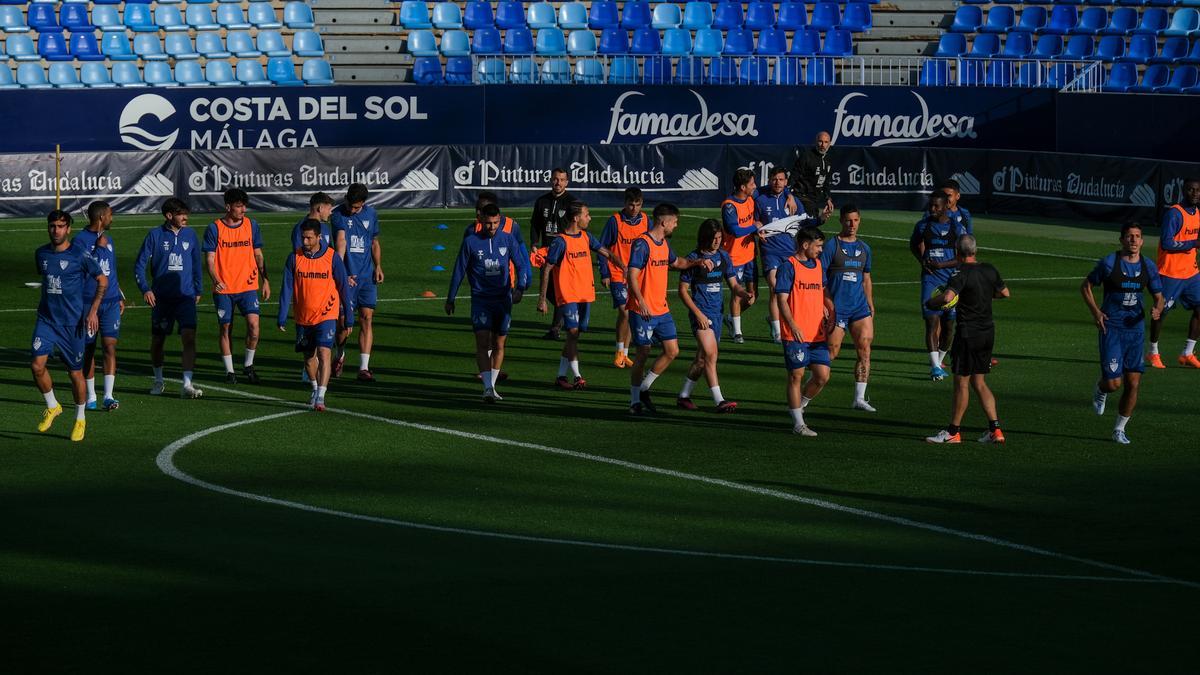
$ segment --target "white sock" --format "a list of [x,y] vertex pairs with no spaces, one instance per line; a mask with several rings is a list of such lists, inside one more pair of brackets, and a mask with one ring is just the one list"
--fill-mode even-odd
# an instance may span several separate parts
[[618,341],[616,344],[616,351],[622,353],[622,354],[626,353],[625,343]]
[[855,382],[855,401],[866,401],[866,394],[867,382]]
[[737,316],[732,316],[731,320],[733,327],[733,331],[736,336],[742,333],[741,328],[741,316],[739,315]]
[[85,415],[86,405],[76,405],[76,421],[85,420]]
[[59,404],[53,391],[52,390],[43,394],[46,404],[47,409],[52,409],[58,406]]
[[499,380],[499,376],[500,370],[498,369],[491,369],[490,372],[492,379],[492,384],[494,390],[498,384]]
[[[182,374],[183,386],[186,388],[191,386],[192,384],[193,371],[188,371],[184,370]],[[161,369],[158,369],[159,371],[158,375],[156,376],[158,381],[161,382]]]
[[106,375],[104,377],[104,398],[112,400],[115,386],[115,375]]
[[720,386],[714,386],[710,388],[710,389],[714,403],[718,405],[724,401]]
[[1159,354],[1159,349],[1158,342],[1150,342],[1150,352],[1153,356]]
[[1193,355],[1196,343],[1196,340],[1189,339],[1185,341],[1184,349],[1181,355],[1185,356]]
[[1118,415],[1116,419],[1116,424],[1113,431],[1124,431],[1127,424],[1131,417],[1127,417]]
[[639,388],[642,391],[649,391],[653,383],[658,377],[658,375],[652,371],[647,371]]
[[631,396],[631,405],[635,404],[640,402],[640,397],[639,395],[641,390],[639,386],[630,386]]
[[222,359],[224,363],[225,370],[228,374],[234,372],[233,364],[232,355],[223,355]]
[[794,408],[790,410],[795,426],[800,426],[805,424],[803,416],[802,408]]
[[327,387],[322,386],[317,388],[317,397],[319,401],[323,401],[325,397],[327,391]]
[[805,408],[810,403],[812,399],[808,397],[806,397],[802,395],[801,398],[801,409]]
[[939,367],[943,367],[943,363],[948,352],[940,350],[937,352],[938,356],[938,363]]
[[780,321],[776,320],[770,320],[770,327],[772,339],[780,339]]
[[[156,383],[163,383],[163,367],[159,366],[153,368],[154,378]],[[189,374],[190,376],[190,371],[187,371]]]
[[930,363],[932,368],[939,368],[941,363],[940,352],[936,351],[929,352]]
[[482,371],[481,376],[484,390],[493,389],[493,384],[492,371],[490,370]]
[[317,391],[319,387],[318,382],[314,379],[315,380],[310,380],[311,384],[311,389],[315,392]]
[[[360,370],[369,370],[369,366],[370,354],[366,353],[360,353]],[[488,354],[490,359],[491,354],[491,350],[489,350]]]
[[569,363],[571,371],[574,377],[581,377],[580,366],[578,360],[571,360]]
[[254,358],[256,350],[247,348],[245,352],[244,363],[244,367],[248,368],[253,366]]
[[569,367],[569,362],[566,356],[560,357],[560,362],[557,377],[565,377],[568,371]]
[[690,398],[693,389],[697,381],[687,378],[686,377],[679,395],[680,398]]
[[87,401],[95,401],[97,398],[95,384],[95,377],[91,378],[86,378],[87,396]]

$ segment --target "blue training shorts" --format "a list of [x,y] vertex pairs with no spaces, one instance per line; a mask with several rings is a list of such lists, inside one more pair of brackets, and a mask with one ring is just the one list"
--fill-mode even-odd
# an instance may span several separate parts
[[757,284],[758,274],[758,267],[756,258],[742,265],[735,265],[733,268],[734,275],[740,284],[746,287]]
[[377,303],[377,286],[374,282],[368,283],[359,282],[356,286],[347,289],[351,297],[351,306],[356,311],[361,308],[374,310]]
[[932,310],[927,307],[925,303],[934,295],[933,291],[938,287],[947,284],[949,280],[949,276],[943,277],[939,275],[923,274],[921,278],[921,305],[923,317],[940,316],[946,315],[952,321],[956,316],[956,312],[954,309],[946,310]]
[[831,364],[828,346],[826,342],[807,342],[785,341],[783,345],[785,363],[789,371],[816,365],[823,365],[827,367]]
[[197,326],[197,311],[195,298],[191,296],[169,299],[158,296],[151,313],[152,323],[152,335],[169,336],[177,323],[181,332],[187,329],[195,330]]
[[[98,309],[98,334],[102,338],[119,339],[121,322],[120,301],[115,300],[103,301]],[[85,344],[95,344],[97,334],[85,331]]]
[[871,316],[870,307],[864,302],[853,305],[844,307],[840,305],[835,307],[835,325],[844,330],[848,330],[850,325],[858,321]]
[[332,348],[338,326],[336,320],[327,320],[308,326],[296,325],[296,336],[295,351],[308,354],[320,347]]
[[578,302],[574,303],[566,303],[558,307],[563,320],[563,328],[567,330],[576,329],[582,332],[586,332],[588,327],[590,315],[590,309],[591,303],[587,302]]
[[83,355],[86,329],[82,324],[72,327],[63,326],[48,322],[40,317],[36,321],[32,338],[31,356],[36,357],[53,355],[56,350],[60,358],[69,370],[77,371],[82,369]]
[[[719,343],[721,339],[723,326],[723,312],[704,312],[705,317],[709,320],[711,330],[714,332],[715,340]],[[699,332],[698,324],[694,316],[689,313],[689,320],[693,334]]]
[[509,330],[511,322],[512,304],[510,297],[506,296],[501,298],[481,298],[471,297],[471,308],[472,326],[474,331],[489,331],[500,336],[506,336]]
[[233,318],[233,307],[237,307],[242,316],[256,315],[260,314],[258,294],[256,290],[232,294],[224,294],[214,293],[214,302],[218,317],[219,324],[225,325],[231,323]]
[[1165,303],[1163,311],[1163,315],[1167,314],[1172,308],[1178,305],[1188,309],[1200,308],[1200,273],[1185,279],[1178,279],[1165,276],[1161,276]]
[[614,282],[610,281],[609,286],[609,291],[613,301],[613,307],[617,309],[625,307],[628,301],[628,291],[625,282]]
[[786,262],[789,256],[780,256],[764,253],[763,256],[763,260],[764,274],[768,274],[772,271],[775,270],[785,262]]
[[1144,363],[1143,350],[1145,333],[1144,324],[1132,329],[1114,328],[1110,323],[1106,332],[1099,333],[1099,345],[1101,372],[1102,379],[1120,379],[1124,373],[1144,373]]
[[630,311],[630,325],[632,337],[632,345],[637,346],[650,346],[656,339],[660,342],[677,339],[677,330],[672,317],[669,312],[646,319],[636,312]]

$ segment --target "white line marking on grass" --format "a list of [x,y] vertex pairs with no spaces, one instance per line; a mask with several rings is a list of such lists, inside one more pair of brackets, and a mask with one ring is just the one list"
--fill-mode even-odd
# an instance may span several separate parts
[[[1074,276],[1038,277],[1020,278],[1005,278],[1005,283],[1014,282],[1046,281],[1065,280],[1073,280],[1080,281],[1084,278],[1078,274]],[[894,281],[872,282],[872,286],[891,285],[916,285],[922,283],[918,279],[911,281]]]
[[[832,511],[983,543],[1049,558],[1117,572],[1150,581],[1200,588],[1200,583],[1183,580],[1091,559],[1060,553],[999,538],[877,512],[773,489],[759,487],[722,479],[641,464],[618,459],[559,448],[394,419],[342,409],[328,408],[331,412],[397,426],[453,436],[470,440],[533,450],[658,475],[770,497]],[[251,397],[261,400],[270,400],[290,406],[304,406],[304,404],[274,397],[216,386],[207,386],[213,390]],[[585,544],[616,549],[617,545]],[[317,507],[308,507],[312,510],[325,513],[330,511]],[[1006,573],[1005,576],[1019,576],[1019,573]],[[508,537],[521,538],[516,535],[503,535]],[[433,530],[433,526],[419,526]],[[487,536],[500,536],[490,532]],[[363,515],[360,519],[372,519]],[[375,519],[385,523],[387,519]]]
[[[505,533],[420,523],[331,509],[234,489],[201,480],[179,469],[174,462],[175,456],[188,445],[209,435],[248,425],[306,413],[306,410],[293,410],[227,423],[198,431],[172,442],[157,455],[156,464],[164,474],[185,483],[207,490],[252,501],[335,517],[420,530],[514,541],[644,553],[651,553],[691,557],[875,570],[934,573],[972,576],[1126,583],[1168,583],[1161,579],[1011,572],[864,563],[714,552],[619,544]],[[343,410],[329,410],[396,424],[401,422]],[[278,400],[268,396],[249,394],[256,399]],[[213,390],[236,391],[210,386]],[[289,405],[304,405],[299,403],[280,401]]]

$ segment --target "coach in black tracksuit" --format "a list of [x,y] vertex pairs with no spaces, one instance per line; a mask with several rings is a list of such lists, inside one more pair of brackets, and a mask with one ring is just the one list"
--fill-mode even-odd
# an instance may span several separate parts
[[[538,197],[534,204],[533,211],[530,221],[531,250],[549,246],[559,233],[564,224],[567,206],[576,199],[566,190],[568,183],[568,174],[563,168],[554,168],[551,175],[550,191]],[[545,337],[551,339],[557,339],[563,321],[560,311],[556,308],[552,325]],[[553,271],[550,276],[547,297],[548,301],[554,303]]]
[[831,142],[831,135],[823,130],[816,137],[814,145],[804,150],[796,159],[791,172],[793,194],[800,200],[806,213],[812,216],[818,216],[827,211],[832,211],[833,206],[830,191],[831,165],[827,155]]

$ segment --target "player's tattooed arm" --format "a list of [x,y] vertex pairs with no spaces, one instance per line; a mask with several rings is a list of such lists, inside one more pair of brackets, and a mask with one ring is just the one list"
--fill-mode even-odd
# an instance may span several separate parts
[[262,295],[264,300],[269,300],[271,296],[270,282],[268,277],[264,257],[261,249],[255,249],[254,252],[255,261],[261,281]]

